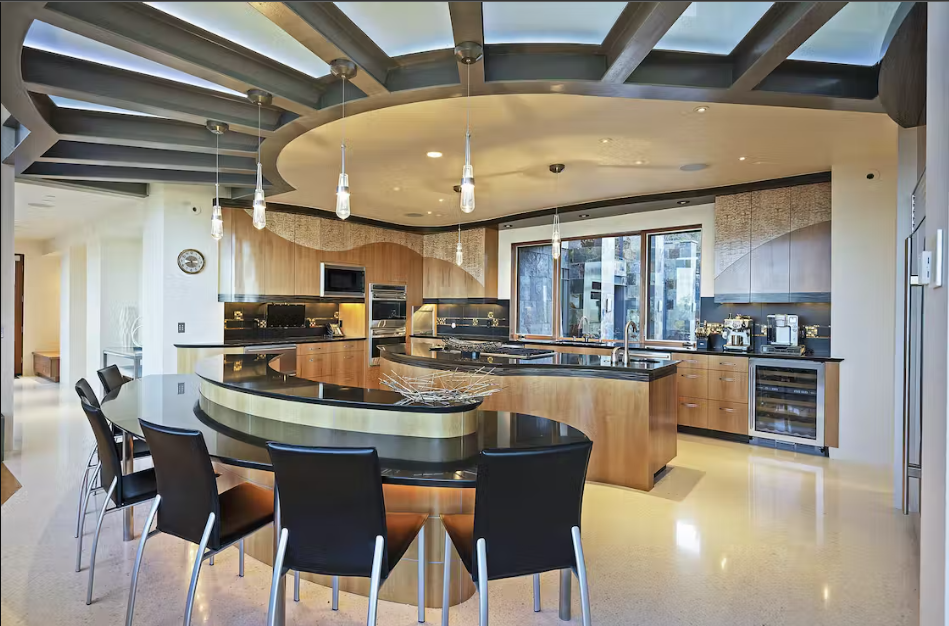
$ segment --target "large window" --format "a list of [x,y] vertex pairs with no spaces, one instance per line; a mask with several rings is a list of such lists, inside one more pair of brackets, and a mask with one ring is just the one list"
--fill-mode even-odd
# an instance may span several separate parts
[[586,338],[592,340],[622,340],[627,322],[631,320],[630,339],[639,342],[692,342],[699,316],[700,290],[701,230],[692,229],[563,239],[560,259],[554,261],[549,244],[514,245],[516,286],[516,334],[566,338]]
[[553,336],[554,267],[550,244],[542,245],[520,246],[516,248],[515,260],[517,272],[517,333],[526,335]]

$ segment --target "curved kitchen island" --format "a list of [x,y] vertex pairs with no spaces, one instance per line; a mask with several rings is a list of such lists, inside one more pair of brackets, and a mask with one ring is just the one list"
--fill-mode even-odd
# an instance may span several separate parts
[[542,416],[578,429],[594,441],[587,480],[648,491],[653,488],[656,478],[677,454],[677,420],[676,361],[653,359],[632,359],[627,366],[612,363],[609,356],[562,353],[527,360],[501,356],[484,356],[474,359],[436,349],[426,343],[413,343],[410,348],[384,349],[381,358],[382,376],[393,374],[404,377],[426,376],[437,370],[481,372],[503,389],[485,399],[481,408]]
[[[427,512],[425,553],[426,607],[442,607],[441,589],[444,537],[439,514],[473,513],[478,456],[484,448],[528,448],[587,440],[581,431],[542,417],[483,410],[477,402],[436,407],[406,402],[397,392],[331,384],[303,379],[274,368],[280,360],[272,355],[235,354],[212,357],[198,362],[194,374],[153,376],[131,381],[105,397],[101,405],[106,418],[128,435],[142,436],[139,419],[168,426],[201,430],[222,484],[245,479],[272,488],[273,476],[266,445],[268,441],[310,446],[373,447],[378,451],[387,510]],[[418,549],[414,544],[380,590],[380,599],[415,605]],[[459,560],[454,558],[449,603],[455,605],[474,595],[474,587]],[[246,540],[247,554],[271,565],[274,546],[271,525]],[[368,578],[340,578],[340,589],[368,597]],[[302,574],[302,578],[330,587],[331,577]],[[334,477],[313,476],[313,480],[330,480]]]

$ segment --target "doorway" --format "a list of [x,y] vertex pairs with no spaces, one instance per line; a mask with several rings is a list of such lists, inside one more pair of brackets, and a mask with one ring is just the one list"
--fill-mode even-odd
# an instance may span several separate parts
[[15,254],[15,297],[14,304],[15,312],[14,335],[15,348],[14,351],[14,376],[18,377],[22,376],[23,370],[23,306],[24,284],[24,254]]

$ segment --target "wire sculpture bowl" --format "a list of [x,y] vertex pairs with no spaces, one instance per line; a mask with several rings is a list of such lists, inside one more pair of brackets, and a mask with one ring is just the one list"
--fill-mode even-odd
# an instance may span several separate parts
[[429,375],[406,377],[393,373],[385,373],[380,380],[383,385],[403,396],[402,404],[424,404],[436,406],[449,406],[481,402],[487,397],[502,390],[490,377],[494,372],[494,368],[480,368],[473,371],[463,371],[457,370],[434,372]]

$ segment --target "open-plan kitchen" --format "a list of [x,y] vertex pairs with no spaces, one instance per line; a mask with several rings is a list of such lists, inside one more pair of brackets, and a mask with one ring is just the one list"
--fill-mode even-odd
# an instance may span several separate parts
[[946,623],[946,231],[949,226],[949,6],[922,2],[337,2],[3,3],[3,306],[2,621],[11,624],[465,624],[938,625]]

